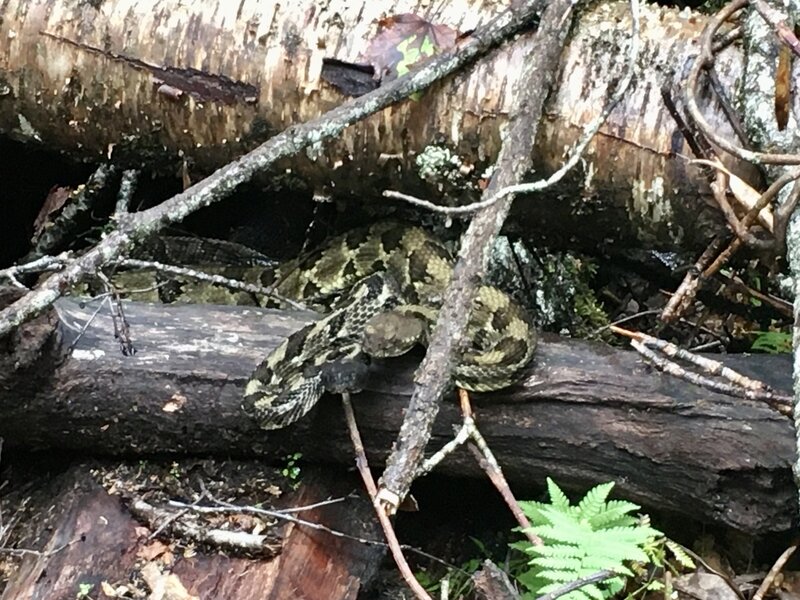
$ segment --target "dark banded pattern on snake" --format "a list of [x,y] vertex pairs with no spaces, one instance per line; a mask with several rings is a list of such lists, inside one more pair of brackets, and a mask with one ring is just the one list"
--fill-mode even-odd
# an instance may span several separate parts
[[[446,247],[423,228],[393,222],[379,222],[367,228],[352,231],[332,239],[308,256],[288,263],[279,270],[276,290],[280,295],[318,306],[332,305],[330,312],[318,321],[292,334],[257,367],[247,384],[243,406],[265,429],[277,429],[295,422],[311,409],[326,390],[326,366],[362,360],[365,354],[379,357],[396,356],[407,351],[416,343],[426,344],[452,274],[454,260]],[[506,387],[518,381],[534,354],[537,338],[531,322],[524,310],[505,293],[493,286],[479,286],[470,316],[467,333],[469,344],[459,358],[453,374],[454,384],[472,391],[490,391]]]

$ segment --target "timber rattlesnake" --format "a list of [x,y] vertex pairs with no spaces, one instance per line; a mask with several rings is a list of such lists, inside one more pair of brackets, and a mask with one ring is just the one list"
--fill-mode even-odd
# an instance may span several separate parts
[[[335,238],[305,258],[290,262],[278,272],[275,291],[283,297],[302,300],[311,305],[324,305],[334,298],[330,312],[320,320],[292,334],[257,367],[246,386],[243,408],[266,429],[277,429],[295,422],[311,409],[324,392],[358,388],[359,384],[349,380],[351,371],[357,376],[365,354],[381,357],[401,355],[418,342],[426,344],[453,270],[453,259],[444,245],[423,229],[394,222],[381,222],[364,229],[355,230]],[[467,333],[468,345],[459,358],[453,374],[454,384],[471,391],[489,391],[506,387],[517,381],[533,355],[536,344],[536,335],[531,322],[524,310],[499,288],[479,286],[470,317]]]

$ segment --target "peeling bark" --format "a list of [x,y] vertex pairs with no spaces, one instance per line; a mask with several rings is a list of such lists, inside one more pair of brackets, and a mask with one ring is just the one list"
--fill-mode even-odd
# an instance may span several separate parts
[[[107,1],[100,3],[51,2],[46,7],[31,0],[6,2],[0,21],[0,130],[97,161],[113,146],[129,146],[139,162],[145,156],[177,161],[188,159],[203,169],[218,167],[289,126],[315,117],[343,101],[343,95],[321,79],[324,58],[355,63],[375,33],[379,16],[408,12],[467,32],[495,15],[494,5],[455,0],[442,4],[423,2],[264,3],[252,0],[235,4],[212,0],[188,4],[174,0]],[[643,6],[642,61],[635,85],[590,147],[581,172],[537,204],[521,202],[514,219],[520,227],[547,231],[570,215],[580,214],[597,225],[595,243],[609,238],[663,245],[701,245],[721,226],[715,211],[705,204],[708,188],[704,174],[684,161],[691,154],[662,105],[661,85],[679,87],[706,18],[686,11]],[[292,177],[322,194],[335,193],[369,197],[388,187],[436,199],[444,192],[465,199],[479,195],[477,179],[495,159],[514,99],[512,92],[524,62],[532,59],[533,35],[527,32],[470,70],[451,77],[426,93],[423,101],[402,102],[348,129],[332,144],[284,161],[274,172],[290,168]],[[552,171],[605,101],[625,60],[629,23],[625,3],[600,5],[585,13],[562,60],[558,92],[548,105],[535,152],[536,174]],[[733,47],[720,54],[714,68],[732,98],[738,95],[742,58],[740,51]],[[451,168],[430,181],[423,180],[417,158],[436,155]],[[731,131],[715,102],[702,98],[709,120],[725,136]]]

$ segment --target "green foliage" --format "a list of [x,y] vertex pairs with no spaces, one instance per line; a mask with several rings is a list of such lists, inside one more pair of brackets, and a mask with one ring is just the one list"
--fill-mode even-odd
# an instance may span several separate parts
[[666,539],[665,541],[665,545],[670,551],[680,566],[691,569],[697,568],[694,561],[682,546],[672,540]]
[[792,350],[792,337],[790,333],[779,332],[775,331],[753,331],[752,333],[757,335],[751,346],[751,350],[773,354],[784,353],[790,353]]
[[285,478],[289,480],[292,489],[296,489],[300,484],[301,469],[299,465],[299,462],[303,455],[299,451],[284,457],[285,463],[280,472]]
[[596,584],[587,585],[564,596],[564,600],[602,600],[624,589],[625,578],[634,576],[629,563],[651,563],[656,540],[663,537],[661,533],[650,527],[649,523],[630,514],[641,507],[628,501],[606,500],[615,483],[601,484],[590,490],[577,505],[573,506],[560,488],[548,477],[550,503],[520,502],[521,507],[532,523],[531,531],[544,540],[544,545],[535,546],[528,541],[512,545],[530,556],[527,570],[517,575],[517,579],[531,592],[533,597],[548,593],[565,584],[605,569],[610,570],[620,575]]
[[95,584],[87,583],[78,583],[78,590],[75,596],[77,600],[80,600],[88,598]]

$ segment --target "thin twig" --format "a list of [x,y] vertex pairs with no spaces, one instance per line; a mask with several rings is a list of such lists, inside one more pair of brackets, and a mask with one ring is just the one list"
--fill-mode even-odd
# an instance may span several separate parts
[[69,254],[65,252],[57,256],[45,256],[20,265],[14,265],[5,269],[0,270],[0,278],[8,278],[15,287],[28,290],[28,288],[16,279],[17,275],[47,271],[55,271],[61,269],[69,259]]
[[631,39],[630,60],[625,75],[607,104],[598,116],[584,127],[578,142],[572,150],[568,159],[560,168],[547,178],[527,183],[520,183],[503,187],[486,198],[464,206],[448,207],[439,205],[429,201],[395,191],[387,190],[382,193],[385,197],[398,199],[428,210],[452,216],[473,213],[490,207],[499,201],[515,195],[540,192],[558,183],[581,159],[586,148],[626,92],[633,78],[635,61],[639,51],[639,27],[638,0],[631,0],[632,35]]
[[398,508],[398,501],[406,496],[424,456],[441,399],[447,388],[457,352],[464,341],[467,324],[478,282],[482,278],[489,249],[500,230],[509,212],[513,198],[506,189],[521,181],[531,170],[532,146],[537,134],[544,103],[552,86],[575,6],[568,0],[552,0],[544,11],[532,51],[537,60],[525,61],[516,91],[516,110],[511,116],[509,130],[499,153],[494,173],[484,193],[484,199],[491,199],[496,193],[499,199],[489,204],[474,216],[462,238],[457,262],[424,358],[417,373],[414,389],[394,448],[387,461],[379,497],[386,511],[393,513]]
[[570,592],[590,584],[598,583],[605,580],[616,576],[615,572],[608,570],[602,570],[593,574],[568,583],[547,594],[540,596],[535,600],[553,600]]
[[[206,514],[253,514],[287,521],[300,526],[327,533],[335,537],[349,540],[364,544],[388,548],[389,546],[385,541],[375,540],[352,535],[329,527],[323,524],[296,517],[290,513],[308,510],[336,502],[342,501],[346,498],[341,498],[309,505],[284,509],[267,509],[251,506],[240,506],[220,500],[209,494],[207,498],[219,506],[205,506],[194,503],[186,503],[174,500],[168,501],[167,505],[176,508],[188,508],[194,512]],[[401,543],[401,548],[405,551],[411,552],[451,569],[465,573],[462,569],[440,558],[413,546]]]
[[736,385],[717,381],[693,372],[688,371],[676,363],[658,355],[640,342],[632,340],[630,345],[649,362],[664,372],[704,388],[729,395],[741,397],[751,400],[758,400],[763,401],[777,411],[787,416],[791,415],[791,409],[788,404],[789,396],[766,394],[744,389]]
[[120,266],[139,269],[153,269],[166,274],[191,278],[232,289],[269,297],[282,304],[298,310],[310,310],[306,306],[293,300],[280,296],[274,292],[274,287],[267,287],[200,271],[196,269],[167,264],[160,262],[126,258],[120,261]]
[[[65,204],[53,219],[49,226],[43,229],[34,241],[34,248],[20,261],[27,262],[36,259],[53,252],[57,249],[66,245],[83,216],[91,214],[111,183],[116,177],[118,167],[108,164],[101,164],[89,177],[85,184],[74,190]],[[47,215],[48,221],[53,215]]]
[[792,27],[787,24],[783,15],[762,0],[749,0],[749,4],[754,8],[765,21],[773,27],[776,37],[789,47],[795,55],[800,56],[800,41],[795,35]]
[[402,549],[398,541],[389,517],[382,508],[379,503],[377,495],[378,490],[369,467],[361,437],[357,427],[349,393],[342,392],[342,401],[349,432],[356,456],[356,464],[364,482],[387,541],[392,555],[405,582],[420,600],[433,600],[414,576],[403,554]]
[[[749,142],[743,126],[717,74],[716,70],[712,68],[708,72],[709,80],[711,84],[711,88],[716,96],[718,103],[742,146],[746,149],[751,150]],[[734,40],[741,36],[741,28],[736,27],[732,31],[735,35],[730,37]],[[719,40],[712,51],[719,52],[723,49],[717,46],[727,41],[728,36],[726,34],[726,40]],[[759,171],[763,171],[759,165]]]
[[246,550],[250,552],[274,554],[280,550],[280,546],[275,536],[239,531],[233,531],[216,528],[207,528],[196,522],[179,519],[192,508],[187,507],[175,512],[163,508],[159,508],[141,499],[137,499],[130,504],[131,512],[146,521],[155,531],[150,537],[168,528],[177,535],[194,541],[211,545],[216,547],[223,546],[232,547]]
[[522,529],[524,534],[533,545],[538,546],[543,545],[542,539],[531,530],[531,524],[519,505],[511,490],[499,464],[487,443],[477,427],[467,391],[459,388],[459,398],[462,415],[465,425],[469,427],[470,437],[475,445],[470,445],[470,449],[476,457],[482,468],[501,495]]
[[770,306],[785,317],[792,318],[792,304],[784,299],[759,291],[745,284],[739,277],[733,278],[721,273],[716,273],[715,278],[722,282],[726,286],[747,296]]
[[[744,243],[756,247],[774,247],[782,244],[788,219],[786,211],[776,211],[775,221],[776,241],[765,241],[757,239],[749,233],[749,228],[760,215],[762,210],[774,199],[787,184],[795,182],[789,201],[793,209],[800,195],[800,187],[797,182],[800,175],[800,169],[794,168],[786,171],[767,188],[740,222],[725,198],[727,183],[723,183],[724,174],[718,170],[718,184],[712,187],[715,199],[730,225],[737,235],[723,251],[719,252],[718,248],[723,238],[719,237],[715,238],[697,262],[695,270],[688,273],[662,313],[662,320],[670,322],[683,312],[694,297],[701,283],[714,275]],[[709,260],[718,252],[713,261]]]
[[118,216],[129,212],[130,203],[135,192],[139,174],[139,170],[125,170],[122,175],[117,197],[117,201],[114,214]]
[[672,90],[671,85],[665,83],[661,88],[661,96],[665,106],[676,126],[694,155],[698,158],[708,158],[713,151],[707,140],[703,137],[696,134],[697,132],[693,130],[683,117],[678,108],[672,96]]
[[[782,414],[790,415],[791,397],[775,390],[763,382],[749,378],[726,366],[721,362],[706,358],[682,349],[668,342],[643,333],[630,331],[613,325],[610,330],[631,339],[631,345],[650,362],[667,373],[708,389],[751,400],[764,402]],[[648,346],[657,349],[668,357],[687,361],[705,370],[708,374],[725,379],[731,383],[720,382],[686,370],[676,363],[659,356],[649,349]]]
[[[102,300],[92,314],[82,325],[76,336],[72,341],[67,349],[68,353],[73,351],[76,346],[106,303],[109,302],[110,294],[104,294]],[[69,327],[69,324],[64,324],[64,326]]]
[[717,132],[705,118],[700,110],[697,100],[698,88],[700,75],[703,70],[708,68],[714,63],[713,44],[713,39],[716,32],[729,17],[749,4],[749,0],[733,0],[715,15],[706,26],[700,40],[700,54],[695,59],[687,78],[685,96],[685,104],[689,114],[703,134],[717,146],[727,152],[745,161],[758,164],[800,165],[800,155],[792,154],[785,154],[765,153],[748,150],[728,140]]
[[775,562],[767,574],[762,581],[759,587],[753,596],[751,600],[762,600],[763,598],[769,590],[776,577],[781,571],[785,565],[797,549],[798,544],[796,543],[786,549]]
[[96,275],[104,285],[109,295],[111,311],[111,315],[114,331],[114,337],[118,342],[123,356],[132,356],[136,354],[136,350],[130,335],[130,327],[124,312],[121,299],[115,287],[103,272],[99,271]]

